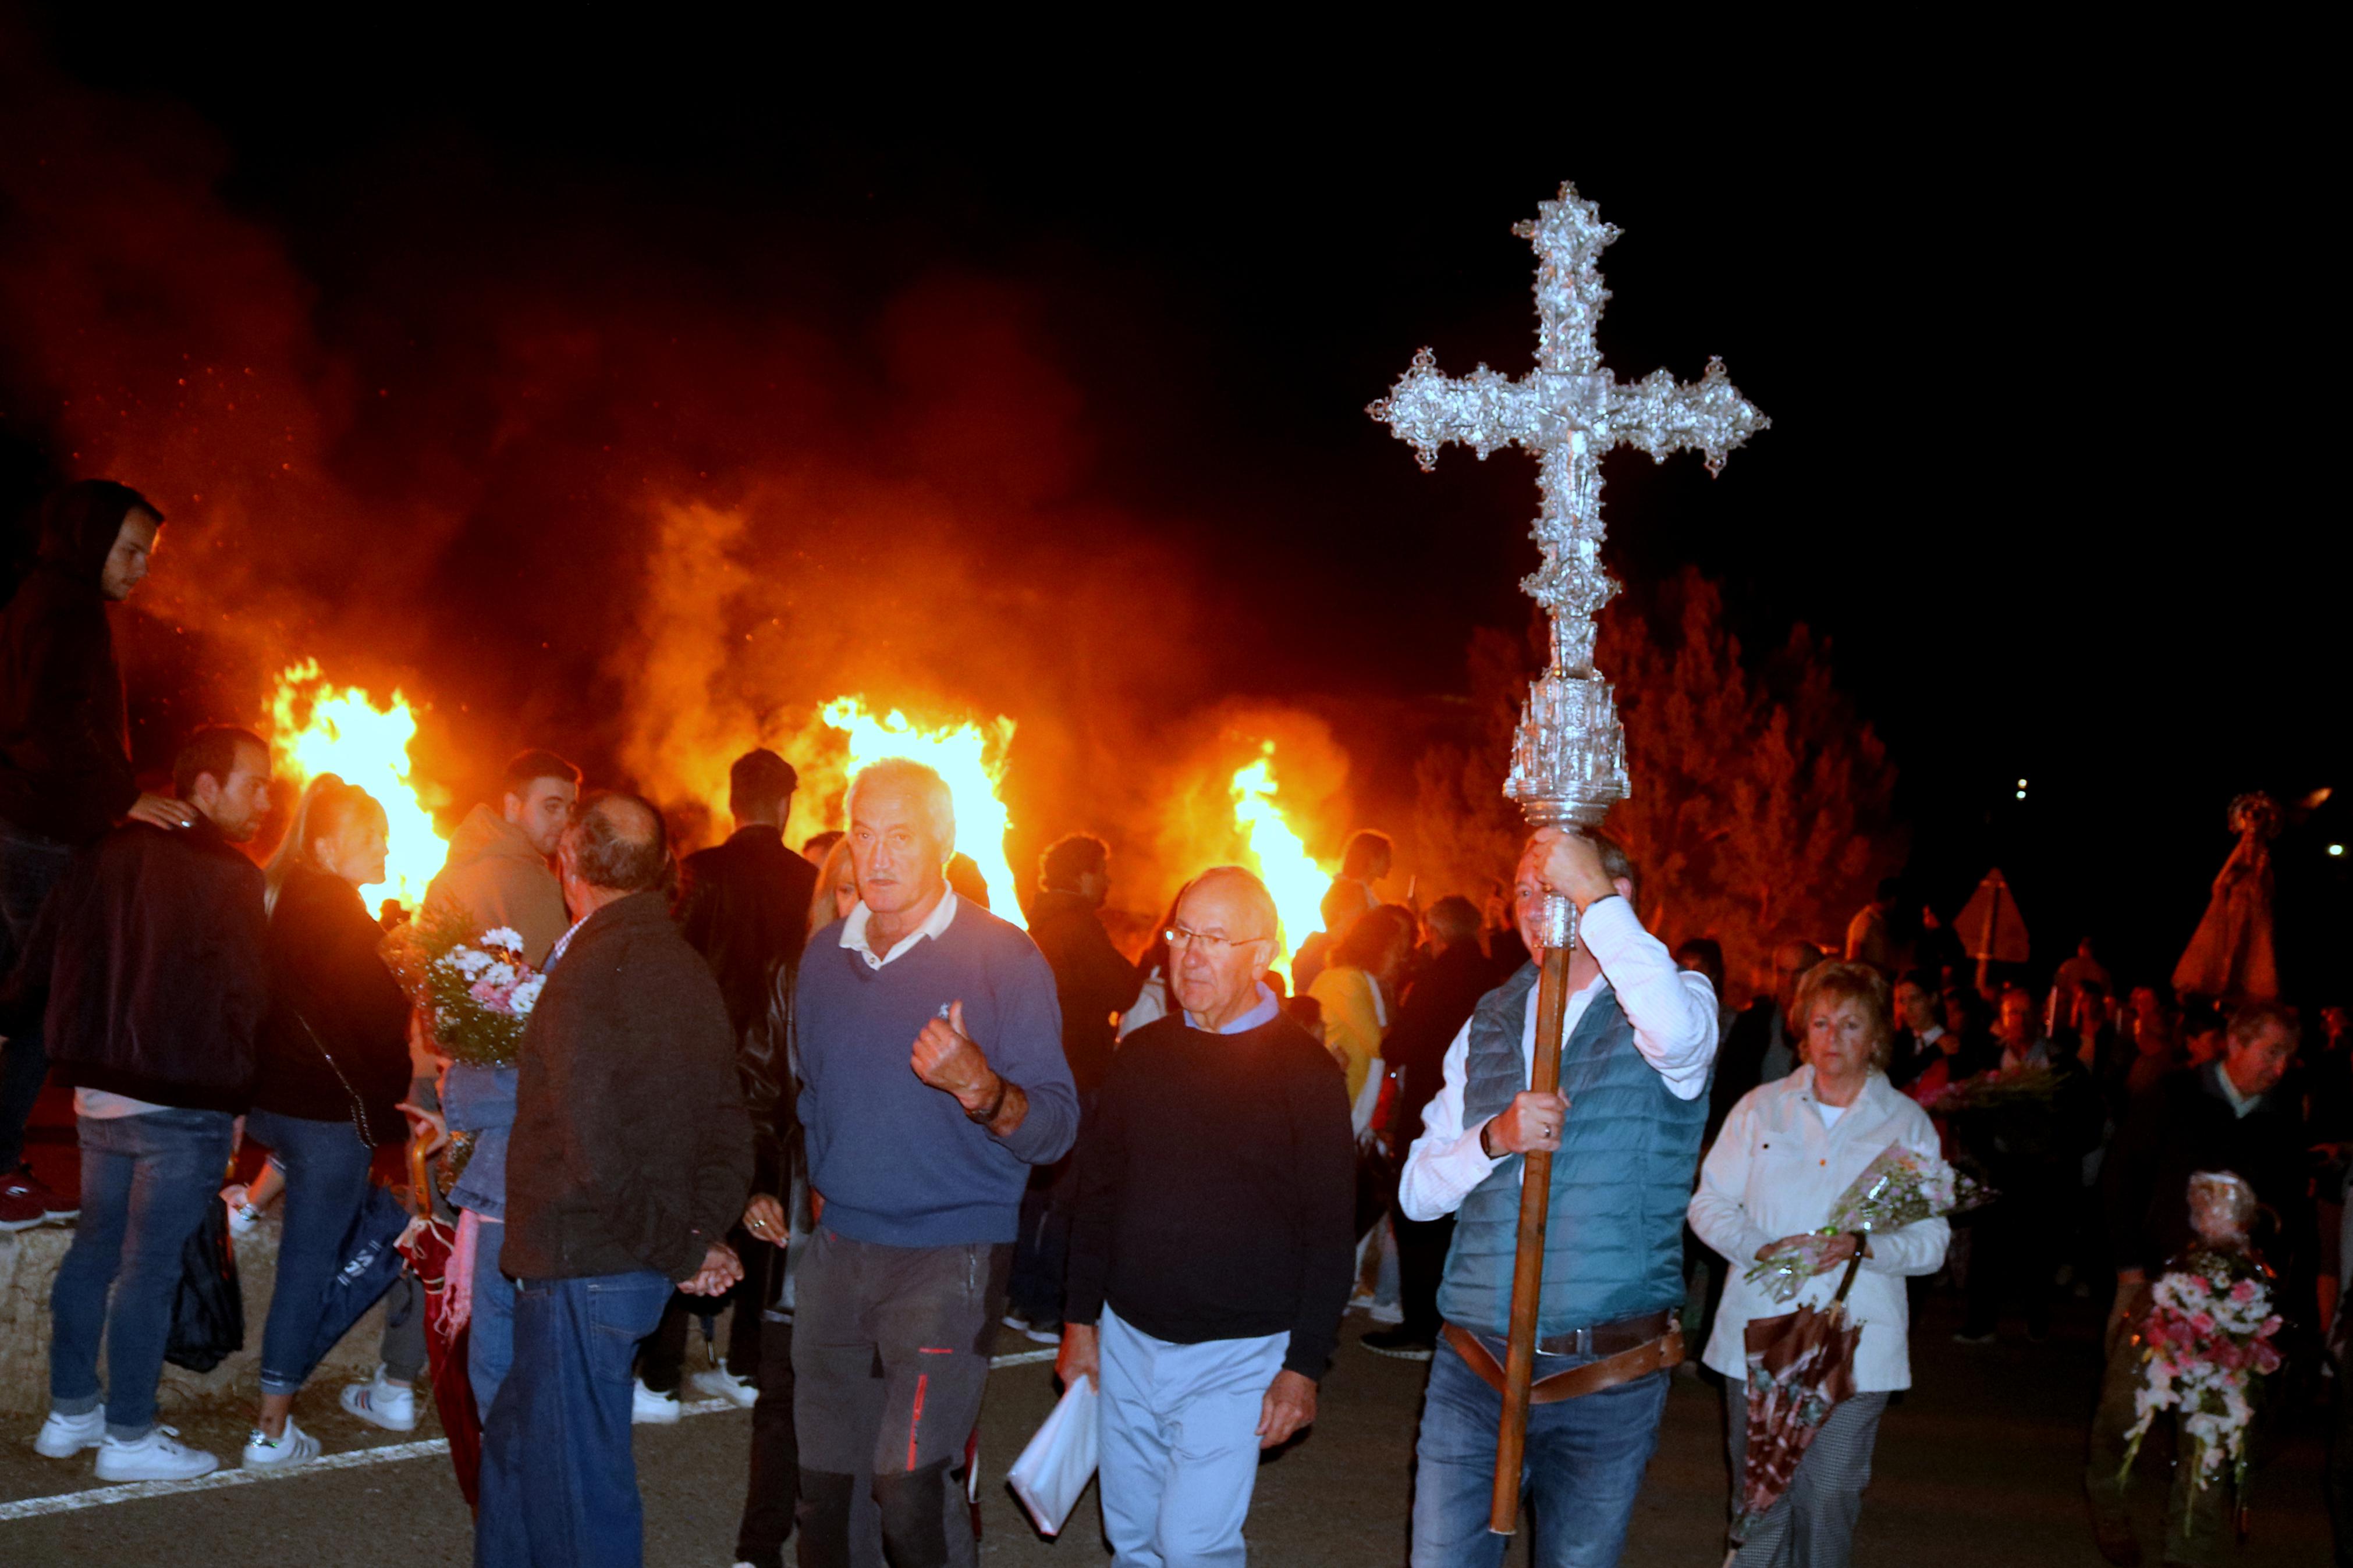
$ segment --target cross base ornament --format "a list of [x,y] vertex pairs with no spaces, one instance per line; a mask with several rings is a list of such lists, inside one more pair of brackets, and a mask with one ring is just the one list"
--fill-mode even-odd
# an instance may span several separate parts
[[1535,286],[1539,342],[1535,372],[1514,382],[1481,364],[1466,378],[1442,376],[1429,348],[1417,352],[1408,373],[1367,412],[1412,446],[1425,471],[1449,441],[1470,447],[1482,460],[1498,447],[1516,445],[1537,458],[1542,505],[1532,530],[1544,559],[1522,586],[1546,608],[1551,623],[1551,661],[1525,702],[1504,793],[1519,804],[1531,825],[1593,828],[1630,789],[1611,687],[1592,668],[1597,615],[1619,587],[1602,565],[1601,455],[1616,444],[1635,446],[1661,462],[1679,448],[1701,449],[1712,474],[1719,472],[1728,453],[1770,422],[1731,385],[1721,360],[1712,360],[1697,384],[1677,384],[1663,368],[1637,383],[1620,384],[1601,363],[1594,331],[1608,292],[1597,266],[1599,252],[1621,232],[1565,183],[1556,200],[1540,203],[1538,218],[1514,226],[1514,234],[1532,240],[1539,259]]

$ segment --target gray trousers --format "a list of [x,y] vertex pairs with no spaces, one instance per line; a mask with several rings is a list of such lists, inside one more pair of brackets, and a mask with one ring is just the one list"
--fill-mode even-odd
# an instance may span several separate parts
[[[1871,1475],[1871,1459],[1888,1394],[1883,1393],[1857,1393],[1834,1407],[1807,1450],[1787,1490],[1751,1531],[1732,1560],[1735,1568],[1848,1568],[1852,1532]],[[1733,1480],[1735,1511],[1745,1462],[1746,1401],[1740,1385],[1727,1381],[1725,1403],[1726,1445]]]
[[883,1553],[895,1568],[944,1568],[973,1560],[970,1524],[962,1519],[947,1480],[976,1424],[1012,1255],[1010,1243],[904,1247],[857,1241],[821,1226],[808,1243],[798,1278],[791,1360],[800,1477],[798,1560],[803,1568],[849,1568],[858,1490],[868,1488],[880,1511]]

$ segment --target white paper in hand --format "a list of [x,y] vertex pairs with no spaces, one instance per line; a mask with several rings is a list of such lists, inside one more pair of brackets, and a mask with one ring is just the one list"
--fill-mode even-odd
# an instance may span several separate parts
[[1082,1376],[1074,1381],[1016,1461],[1008,1476],[1008,1485],[1044,1536],[1057,1535],[1098,1468],[1100,1397],[1091,1378]]

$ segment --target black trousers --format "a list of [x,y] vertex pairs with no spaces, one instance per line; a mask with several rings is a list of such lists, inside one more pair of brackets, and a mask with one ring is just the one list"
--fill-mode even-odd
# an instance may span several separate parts
[[1400,1209],[1392,1211],[1398,1254],[1401,1328],[1419,1338],[1434,1341],[1442,1326],[1437,1300],[1456,1219],[1451,1214],[1430,1222],[1409,1220]]
[[735,1552],[736,1559],[760,1568],[782,1568],[784,1546],[791,1534],[799,1497],[799,1450],[794,1415],[795,1384],[792,1364],[793,1323],[776,1316],[763,1321],[759,1333],[758,1396],[753,1414],[747,1489]]
[[2004,1195],[1972,1217],[1974,1232],[1966,1291],[1967,1309],[1963,1331],[1974,1336],[1994,1331],[2005,1300],[2021,1298],[2030,1333],[2042,1335],[2050,1329],[2055,1271],[2063,1251],[2069,1193],[2042,1172],[2014,1173]]

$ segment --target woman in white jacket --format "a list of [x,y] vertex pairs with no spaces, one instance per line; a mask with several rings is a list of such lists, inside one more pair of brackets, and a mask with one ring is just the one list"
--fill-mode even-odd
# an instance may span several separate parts
[[1887,1394],[1910,1385],[1905,1277],[1933,1273],[1942,1262],[1950,1233],[1944,1218],[1924,1219],[1887,1234],[1840,1237],[1831,1250],[1831,1269],[1808,1282],[1795,1301],[1781,1304],[1743,1277],[1750,1263],[1780,1244],[1827,1226],[1831,1206],[1861,1172],[1893,1142],[1935,1157],[1940,1145],[1932,1123],[1917,1104],[1890,1086],[1883,1073],[1893,1039],[1889,984],[1878,971],[1857,963],[1828,963],[1807,972],[1792,1014],[1800,1022],[1802,1065],[1788,1077],[1751,1090],[1734,1108],[1705,1160],[1687,1215],[1696,1235],[1728,1260],[1726,1283],[1703,1361],[1726,1378],[1726,1426],[1736,1513],[1746,1422],[1745,1330],[1751,1320],[1829,1303],[1858,1245],[1863,1258],[1845,1303],[1851,1322],[1860,1323],[1852,1395],[1833,1408],[1780,1500],[1750,1531],[1733,1561],[1743,1568],[1844,1568]]

